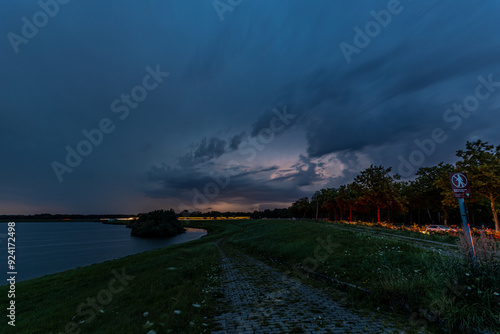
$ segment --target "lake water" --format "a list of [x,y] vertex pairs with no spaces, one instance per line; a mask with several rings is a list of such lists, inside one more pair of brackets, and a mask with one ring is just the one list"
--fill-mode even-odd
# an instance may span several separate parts
[[[50,223],[16,223],[15,227],[16,247],[16,259],[17,281],[25,280],[105,261],[185,242],[197,239],[207,234],[206,230],[198,229],[187,229],[187,232],[170,238],[162,239],[145,239],[130,236],[130,230],[123,225],[106,225],[99,222],[52,222]],[[0,223],[0,241],[1,257],[0,266],[3,278],[7,272],[7,223]],[[2,280],[0,285],[4,285],[6,281]]]

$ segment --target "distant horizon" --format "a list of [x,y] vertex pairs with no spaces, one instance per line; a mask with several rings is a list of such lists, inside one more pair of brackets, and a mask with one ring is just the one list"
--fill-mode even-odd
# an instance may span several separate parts
[[[244,213],[263,212],[266,210],[273,210],[288,209],[298,198],[296,198],[286,206],[280,206],[270,207],[264,204],[263,208],[244,210],[218,210],[211,208],[203,210],[201,209],[194,209],[193,207],[182,205],[178,208],[165,206],[163,207],[158,207],[146,210],[139,211],[138,213],[50,213],[46,212],[22,213],[16,213],[12,214],[0,212],[0,217],[5,216],[32,216],[49,214],[47,215],[56,215],[69,216],[73,215],[92,216],[135,216],[141,213],[144,213],[156,210],[168,210],[173,209],[178,215],[187,208],[192,209],[188,212],[201,212],[203,215],[211,212],[230,213]],[[311,198],[315,192],[320,190],[320,188],[314,189],[308,194],[303,194],[303,197]],[[415,179],[417,175],[413,175],[408,178],[402,178],[403,181],[407,181]],[[394,175],[399,173],[397,173],[392,166],[383,166],[387,168],[391,167],[392,169],[390,174]],[[441,161],[444,163],[450,163],[455,164],[457,159],[456,157],[451,161]],[[500,143],[487,143],[499,147]],[[352,179],[344,184],[350,183],[354,181],[354,175]],[[464,147],[458,149],[465,149],[465,144]],[[427,167],[426,165],[421,167]]]
[[[73,213],[46,213],[24,214],[0,214],[0,218],[7,216],[26,216],[30,217],[39,215],[39,216],[43,215],[60,216],[136,216],[142,213],[147,213],[145,212],[140,212],[135,214],[129,213],[131,214],[125,213],[126,214],[120,213],[93,213],[89,214]],[[218,211],[216,210],[203,212],[199,211],[203,214],[206,214],[211,212],[230,213],[253,213],[254,211],[263,212],[266,210],[272,210],[276,209],[280,210],[289,208],[275,208],[273,209],[266,209],[261,211],[257,210],[251,211]],[[168,210],[172,208],[158,208],[157,210]],[[179,214],[183,211],[177,212],[176,210],[176,214]]]

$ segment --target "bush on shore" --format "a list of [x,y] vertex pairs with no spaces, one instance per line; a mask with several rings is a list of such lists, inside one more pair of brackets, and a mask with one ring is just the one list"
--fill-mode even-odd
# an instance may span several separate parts
[[137,220],[129,224],[128,227],[132,229],[130,234],[133,236],[148,238],[161,238],[174,236],[181,233],[186,232],[177,219],[177,216],[172,208],[170,210],[157,210],[147,213],[139,214]]

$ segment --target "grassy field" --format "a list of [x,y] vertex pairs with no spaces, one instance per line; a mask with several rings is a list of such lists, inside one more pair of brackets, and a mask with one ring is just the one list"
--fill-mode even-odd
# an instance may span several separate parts
[[[428,329],[433,322],[454,330],[474,327],[495,329],[500,325],[500,273],[492,267],[470,268],[464,259],[416,247],[410,241],[390,239],[362,232],[344,230],[343,225],[309,221],[259,221],[191,222],[193,226],[210,228],[210,236],[188,243],[168,247],[16,284],[16,328],[8,326],[6,316],[0,324],[0,333],[146,333],[152,329],[159,333],[200,333],[209,332],[220,272],[218,254],[214,241],[226,238],[224,246],[244,251],[281,269],[293,272],[305,282],[329,289],[342,291],[348,304],[373,311],[381,310],[399,314],[409,324]],[[312,272],[328,276],[338,281],[317,281],[312,284],[306,276],[316,277]],[[0,288],[0,305],[7,305],[7,285]],[[346,282],[362,289],[354,288],[337,282]]]

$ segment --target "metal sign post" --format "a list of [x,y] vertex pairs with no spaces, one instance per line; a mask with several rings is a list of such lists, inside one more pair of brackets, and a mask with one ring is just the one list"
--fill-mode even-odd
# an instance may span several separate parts
[[454,196],[458,199],[459,206],[464,230],[466,234],[469,244],[471,248],[471,257],[475,266],[476,262],[475,250],[471,233],[468,221],[466,207],[464,198],[471,198],[471,190],[466,173],[450,173],[449,175]]

